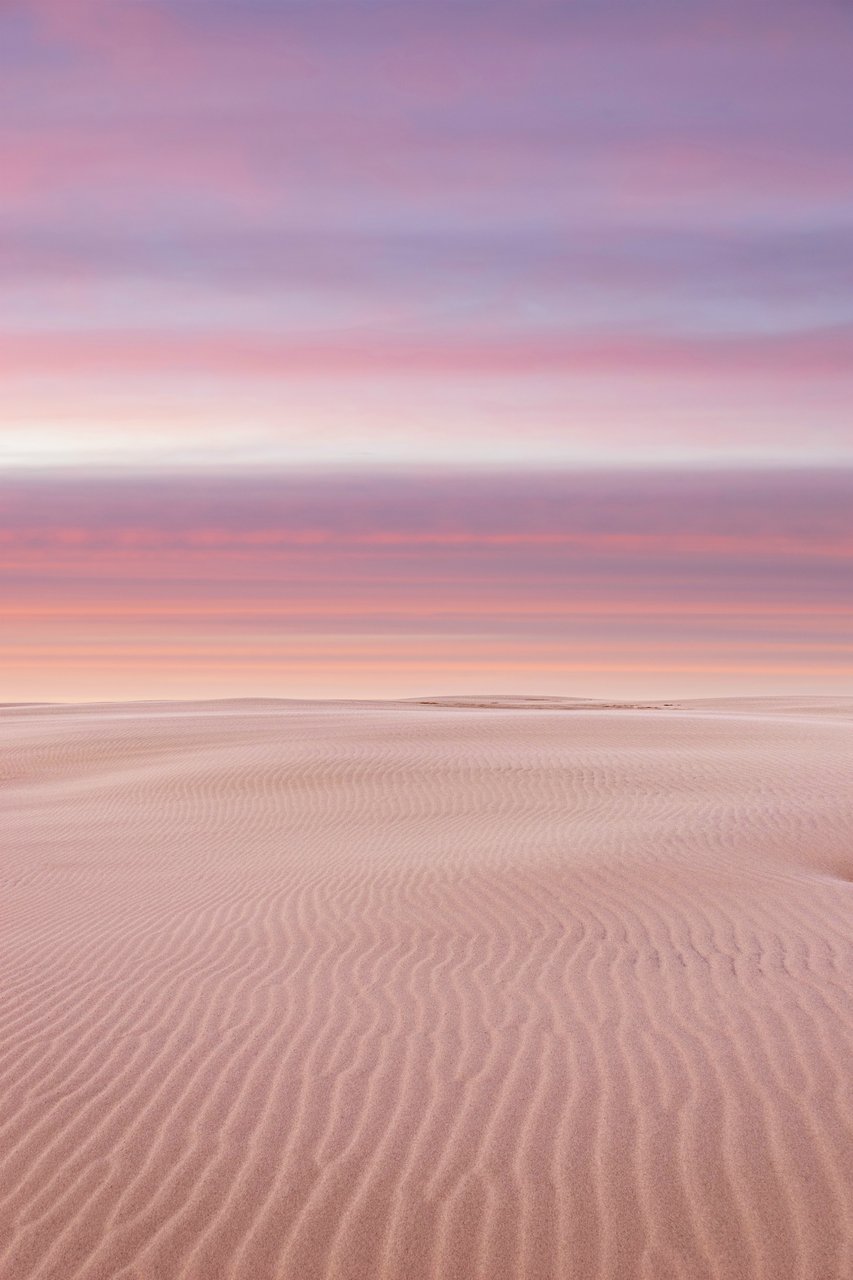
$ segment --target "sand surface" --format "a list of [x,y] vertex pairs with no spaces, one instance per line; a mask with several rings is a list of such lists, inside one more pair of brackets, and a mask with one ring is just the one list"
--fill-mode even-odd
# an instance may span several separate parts
[[544,699],[473,698],[386,704],[237,703],[0,708],[0,1277],[4,1280],[318,1280],[534,1280],[848,1280],[851,1275],[851,914],[853,863],[853,700],[758,700],[630,707]]

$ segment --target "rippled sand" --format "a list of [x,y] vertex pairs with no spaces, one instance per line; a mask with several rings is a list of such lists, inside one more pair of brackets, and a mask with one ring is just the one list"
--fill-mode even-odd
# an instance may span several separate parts
[[528,1280],[847,1280],[851,1275],[851,875],[853,871],[853,701],[779,699],[629,707],[530,699],[466,699],[389,704],[226,703],[0,709],[0,1277],[4,1280],[315,1280]]

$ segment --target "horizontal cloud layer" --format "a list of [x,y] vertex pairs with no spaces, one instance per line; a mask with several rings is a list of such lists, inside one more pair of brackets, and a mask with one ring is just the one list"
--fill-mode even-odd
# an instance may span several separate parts
[[[0,359],[5,425],[0,461],[16,465],[100,463],[126,467],[189,464],[321,461],[330,457],[471,464],[489,448],[499,460],[577,461],[668,460],[843,462],[853,459],[847,409],[853,390],[850,295],[853,230],[853,123],[849,85],[853,20],[843,4],[600,3],[305,3],[84,0],[10,0],[0,16],[0,164],[5,192],[0,222]],[[211,460],[205,442],[230,440]]]
[[853,689],[853,472],[587,473],[326,475],[305,472],[279,476],[105,478],[101,480],[33,477],[0,487],[0,560],[4,583],[4,636],[0,649],[7,699],[128,694],[150,697],[177,687],[191,693],[405,693],[478,687],[639,696],[724,690]]

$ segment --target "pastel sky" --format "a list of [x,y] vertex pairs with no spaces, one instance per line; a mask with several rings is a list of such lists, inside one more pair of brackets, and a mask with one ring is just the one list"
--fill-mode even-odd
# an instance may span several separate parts
[[853,580],[853,9],[840,1],[695,0],[452,0],[7,0],[0,10],[0,475],[1,700],[259,694],[410,694],[468,689],[646,697],[711,692],[853,692]]

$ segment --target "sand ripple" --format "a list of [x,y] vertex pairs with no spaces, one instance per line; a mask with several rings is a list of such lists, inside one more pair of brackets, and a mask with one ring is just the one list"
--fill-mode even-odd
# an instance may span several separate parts
[[608,710],[573,704],[438,699],[411,705],[216,704],[6,709],[0,713],[0,1224],[2,1280],[428,1280],[844,1280],[851,1275],[851,879],[853,875],[853,713],[843,704],[780,702]]

